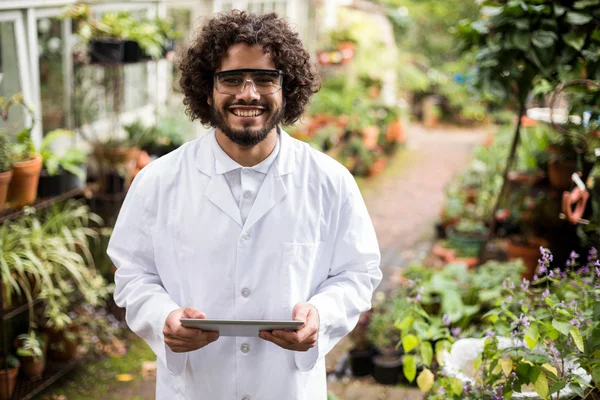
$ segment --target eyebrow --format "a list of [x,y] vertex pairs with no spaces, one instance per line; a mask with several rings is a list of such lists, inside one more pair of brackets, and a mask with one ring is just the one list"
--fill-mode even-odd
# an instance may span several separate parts
[[283,74],[283,71],[275,69],[252,69],[248,68],[246,69],[240,69],[230,70],[215,72],[215,75],[223,76],[234,75],[239,73],[250,72],[260,72],[265,73],[276,74],[280,75]]

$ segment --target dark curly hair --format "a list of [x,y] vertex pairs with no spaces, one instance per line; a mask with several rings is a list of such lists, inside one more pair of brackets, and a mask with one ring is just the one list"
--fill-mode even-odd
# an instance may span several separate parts
[[311,64],[309,54],[304,48],[299,36],[286,21],[278,17],[277,13],[268,13],[260,16],[242,11],[234,10],[228,13],[218,14],[209,20],[184,55],[179,67],[181,72],[180,85],[185,96],[183,103],[186,107],[186,113],[194,120],[199,119],[202,124],[207,125],[211,124],[210,107],[207,101],[213,95],[213,76],[231,45],[239,43],[261,46],[264,52],[269,54],[276,67],[284,72],[284,77],[282,90],[284,113],[282,120],[283,125],[290,125],[299,119],[311,97],[320,88],[320,80]]

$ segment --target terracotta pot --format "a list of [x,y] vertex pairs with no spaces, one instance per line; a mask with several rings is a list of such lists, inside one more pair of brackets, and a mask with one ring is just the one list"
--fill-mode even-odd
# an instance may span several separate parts
[[572,174],[577,171],[577,161],[573,160],[565,160],[561,161],[556,161],[548,163],[548,175],[550,183],[552,186],[560,190],[567,190],[571,188],[572,182]]
[[8,190],[7,201],[10,202],[11,207],[19,208],[34,203],[37,195],[37,190],[40,174],[42,167],[42,157],[37,154],[35,158],[27,161],[13,163],[12,169],[13,175]]
[[71,332],[77,334],[79,327],[72,325],[61,331],[58,331],[52,328],[46,327],[42,328],[43,332],[47,334],[48,338],[48,355],[51,359],[61,361],[68,361],[72,360],[76,357],[77,353],[78,340],[68,340],[65,336],[66,330]]
[[33,381],[41,379],[46,367],[46,358],[45,353],[41,360],[37,359],[34,359],[34,357],[28,356],[19,357],[21,364],[21,369],[25,376],[29,377]]
[[386,161],[384,158],[379,158],[370,166],[368,174],[370,176],[374,176],[380,173],[385,169]]
[[404,127],[400,119],[397,119],[388,125],[386,133],[386,141],[393,143],[404,143],[406,139]]
[[509,171],[507,176],[507,180],[511,182],[520,184],[533,186],[539,182],[543,177],[541,173],[535,173],[515,171]]
[[538,265],[538,260],[541,255],[540,250],[540,246],[547,248],[549,244],[547,241],[541,238],[533,237],[529,237],[526,244],[516,243],[510,239],[506,241],[506,248],[509,260],[522,259],[526,268],[522,275],[525,279],[532,280]]
[[371,150],[377,148],[379,134],[380,132],[378,126],[368,126],[362,130],[363,140],[365,147]]
[[449,262],[457,257],[455,255],[455,250],[443,247],[440,241],[437,241],[434,245],[432,249],[432,253],[437,257],[443,261],[445,262]]
[[0,400],[6,400],[11,399],[13,393],[15,388],[16,380],[19,371],[19,367],[14,368],[9,368],[8,370],[0,369]]
[[11,180],[12,176],[12,171],[8,171],[6,172],[0,173],[0,211],[4,206],[4,205],[7,195],[9,184]]

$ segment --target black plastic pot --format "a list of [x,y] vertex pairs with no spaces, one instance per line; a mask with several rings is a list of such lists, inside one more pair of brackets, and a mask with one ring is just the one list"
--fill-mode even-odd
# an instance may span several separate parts
[[61,183],[63,192],[67,192],[75,189],[79,189],[85,187],[85,182],[75,175],[65,170],[61,175]]
[[366,350],[360,351],[362,350],[353,349],[349,351],[350,364],[352,375],[356,377],[366,376],[373,373],[373,358],[377,353],[374,348],[369,348]]
[[43,169],[40,174],[37,192],[37,198],[46,198],[58,196],[62,193],[62,181],[61,174],[50,176],[47,171]]
[[123,56],[123,62],[128,63],[135,63],[141,60],[144,53],[138,42],[130,40],[124,41]]
[[107,38],[105,39],[95,39],[90,41],[90,54],[92,63],[109,64],[118,64],[123,62],[124,52],[124,42],[116,39]]
[[163,57],[166,56],[167,53],[171,51],[174,51],[175,47],[175,40],[171,39],[166,39],[163,48]]
[[401,356],[395,355],[378,355],[373,358],[373,377],[378,383],[386,385],[395,385],[401,381],[402,371],[402,360]]

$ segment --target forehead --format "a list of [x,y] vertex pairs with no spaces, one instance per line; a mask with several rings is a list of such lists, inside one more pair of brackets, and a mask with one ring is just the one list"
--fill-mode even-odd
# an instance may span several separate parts
[[275,65],[269,53],[264,53],[262,47],[257,45],[253,45],[251,46],[245,43],[240,43],[230,46],[227,52],[222,59],[219,67],[215,72],[237,69],[248,69],[252,68],[257,69],[276,69]]

